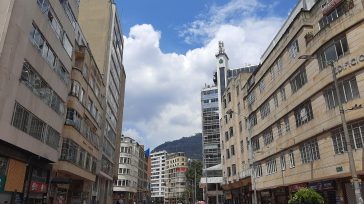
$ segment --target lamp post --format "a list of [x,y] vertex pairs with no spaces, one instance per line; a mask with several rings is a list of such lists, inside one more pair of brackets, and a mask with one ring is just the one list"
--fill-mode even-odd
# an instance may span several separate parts
[[256,177],[254,168],[253,164],[254,165],[255,156],[253,154],[252,137],[252,127],[249,121],[248,133],[249,143],[249,151],[251,175],[252,182],[253,196],[253,204],[258,204],[257,199],[256,182]]
[[[358,179],[353,155],[352,148],[349,136],[345,114],[340,96],[339,91],[338,83],[336,75],[336,70],[334,65],[334,61],[328,61],[327,64],[331,67],[335,90],[337,99],[338,99],[338,105],[339,109],[344,132],[345,141],[347,146],[347,152],[349,161],[351,177],[352,177],[351,181],[353,184],[355,193],[356,203],[358,204],[362,204],[363,202],[359,184],[359,179]],[[298,58],[299,59],[317,59],[316,56],[308,55],[303,55]]]

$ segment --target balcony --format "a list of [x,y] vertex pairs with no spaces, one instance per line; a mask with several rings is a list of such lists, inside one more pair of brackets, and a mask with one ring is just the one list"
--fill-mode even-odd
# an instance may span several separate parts
[[247,169],[240,171],[239,175],[239,179],[243,179],[251,176],[251,168]]

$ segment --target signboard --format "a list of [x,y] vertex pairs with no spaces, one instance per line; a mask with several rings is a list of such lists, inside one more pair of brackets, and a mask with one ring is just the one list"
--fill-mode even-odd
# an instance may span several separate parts
[[4,189],[6,180],[6,176],[0,176],[0,192],[4,192]]
[[348,60],[348,61],[345,62],[340,65],[339,64],[336,68],[335,66],[336,73],[340,73],[342,71],[358,64],[364,62],[364,54],[362,54],[358,56]]
[[181,168],[176,168],[176,172],[186,172],[187,170],[187,168],[185,167],[179,167]]
[[315,182],[310,182],[308,185],[308,186],[316,191],[332,190],[335,189],[335,181],[333,180],[327,180],[329,181]]
[[32,181],[31,180],[30,189],[29,188],[30,192],[39,193],[46,193],[48,189],[48,185],[49,184],[40,182]]
[[291,192],[295,192],[302,188],[303,188],[307,187],[307,183],[299,183],[301,184],[297,184],[291,185],[290,184],[289,189]]

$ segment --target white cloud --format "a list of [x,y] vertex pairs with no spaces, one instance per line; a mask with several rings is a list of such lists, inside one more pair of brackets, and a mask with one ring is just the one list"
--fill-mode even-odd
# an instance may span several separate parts
[[[215,54],[217,50],[219,40],[223,40],[225,44],[225,49],[230,59],[230,66],[235,68],[250,64],[257,64],[260,57],[282,24],[282,19],[273,17],[258,18],[253,15],[254,10],[261,9],[261,5],[256,1],[234,0],[224,6],[219,7],[215,6],[211,8],[209,14],[197,20],[189,25],[189,29],[181,35],[192,42],[197,37],[204,37],[204,45],[200,48],[189,50],[185,54],[163,53],[159,47],[159,41],[162,36],[161,32],[154,29],[152,25],[136,25],[131,28],[129,35],[125,37],[124,65],[127,73],[124,119],[124,135],[135,137],[149,147],[153,148],[166,141],[192,135],[197,132],[201,132],[200,99],[200,91],[205,83],[212,84],[212,77],[215,70]],[[237,18],[233,18],[234,14],[244,12]]]

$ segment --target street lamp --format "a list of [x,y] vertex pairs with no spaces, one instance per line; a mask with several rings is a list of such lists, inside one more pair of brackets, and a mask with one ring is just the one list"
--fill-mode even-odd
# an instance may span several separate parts
[[[334,61],[327,61],[326,64],[327,64],[331,67],[334,84],[335,88],[336,96],[338,100],[338,104],[341,118],[342,125],[343,125],[345,141],[347,146],[347,150],[350,167],[350,172],[352,177],[351,182],[353,183],[354,187],[355,195],[357,204],[362,204],[363,202],[359,184],[359,178],[358,180],[354,159],[351,144],[348,131],[346,119],[344,110],[342,105],[341,96],[340,98],[338,83],[336,75],[336,70],[334,65]],[[303,55],[298,58],[299,59],[317,59],[317,57],[312,55]]]

